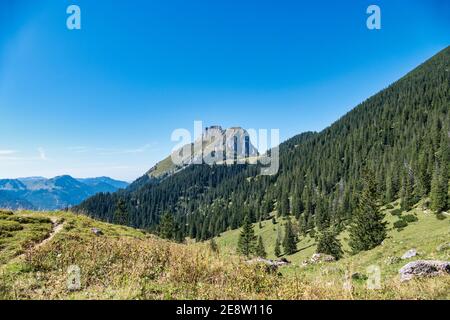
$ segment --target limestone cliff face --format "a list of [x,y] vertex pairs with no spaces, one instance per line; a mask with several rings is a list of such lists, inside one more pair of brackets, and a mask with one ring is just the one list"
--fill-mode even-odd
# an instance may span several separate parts
[[203,162],[210,163],[213,161],[217,163],[222,163],[225,158],[227,162],[236,161],[245,163],[245,159],[258,156],[258,151],[252,144],[248,132],[244,129],[240,127],[232,127],[225,130],[218,126],[211,126],[205,129],[201,137],[196,140],[194,144],[194,152],[193,159],[194,163],[201,163],[201,159],[203,158]]

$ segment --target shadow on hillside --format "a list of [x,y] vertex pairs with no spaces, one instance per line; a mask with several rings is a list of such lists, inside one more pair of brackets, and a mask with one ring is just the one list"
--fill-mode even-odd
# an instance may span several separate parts
[[305,250],[314,246],[315,245],[313,242],[312,244],[305,246],[296,250],[294,253],[297,253]]
[[438,214],[435,214],[437,219],[439,220],[443,220],[447,219],[447,216],[445,214],[441,213],[436,213]]

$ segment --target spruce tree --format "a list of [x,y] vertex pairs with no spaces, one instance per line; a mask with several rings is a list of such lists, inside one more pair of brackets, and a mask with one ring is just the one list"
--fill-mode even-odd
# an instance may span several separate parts
[[123,198],[120,198],[117,203],[116,205],[116,209],[114,213],[113,223],[120,224],[124,225],[127,224],[128,220],[128,214],[126,204]]
[[162,238],[171,240],[174,239],[175,235],[175,223],[173,217],[173,215],[167,212],[162,215],[159,227],[159,236]]
[[296,191],[293,196],[292,203],[292,213],[295,217],[297,220],[300,216],[300,215],[303,211],[303,204],[301,200],[300,196]]
[[450,155],[449,154],[448,140],[444,137],[441,141],[440,147],[436,162],[431,185],[431,191],[430,195],[431,199],[431,208],[433,211],[438,213],[443,211],[447,208],[448,204],[448,178],[449,180],[448,172],[449,168],[448,163]]
[[434,171],[432,180],[430,197],[431,199],[431,209],[437,213],[441,212],[446,209],[447,205],[448,187],[448,180],[443,178],[444,174],[440,167],[436,163],[436,167]]
[[353,216],[350,228],[350,241],[349,243],[354,253],[371,249],[381,244],[386,237],[386,222],[383,221],[384,215],[379,209],[377,193],[377,187],[375,182],[373,173],[369,171],[366,171],[363,181],[363,188],[359,196],[358,206]]
[[274,250],[274,255],[277,257],[281,256],[280,241],[278,236],[276,239]]
[[248,258],[253,254],[255,250],[256,238],[253,227],[252,223],[251,223],[248,215],[246,215],[243,223],[242,230],[239,236],[238,245],[238,253],[242,254]]
[[422,198],[427,197],[430,191],[431,182],[431,178],[430,173],[428,169],[429,168],[428,159],[429,155],[431,152],[428,147],[429,146],[424,146],[420,153],[419,152],[418,169],[418,192],[419,194]]
[[285,254],[290,255],[294,253],[297,249],[295,238],[295,235],[293,231],[292,224],[290,218],[288,218],[287,222],[285,225],[285,230],[283,242],[283,246]]
[[288,195],[286,192],[283,192],[282,195],[279,207],[279,215],[281,216],[285,216],[289,215],[290,211],[290,203]]
[[337,236],[336,232],[333,230],[327,229],[329,230],[324,230],[319,236],[319,238],[317,246],[317,253],[321,253],[330,255],[336,258],[336,260],[340,259],[343,255],[342,247],[340,242],[337,238],[336,235]]
[[307,221],[306,212],[299,217],[299,233],[302,235],[306,235],[307,231]]
[[258,238],[258,242],[257,244],[255,254],[256,252],[256,256],[263,258],[265,258],[267,257],[267,253],[266,253],[262,238],[260,235]]
[[415,201],[414,200],[414,183],[412,171],[408,165],[404,170],[403,178],[402,180],[401,201],[401,208],[406,211],[412,210],[411,209]]

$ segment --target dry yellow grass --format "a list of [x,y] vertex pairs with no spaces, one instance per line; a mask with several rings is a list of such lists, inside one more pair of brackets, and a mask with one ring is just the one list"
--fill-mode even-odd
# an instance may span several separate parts
[[[443,277],[400,283],[397,277],[383,281],[381,290],[368,290],[363,282],[354,281],[344,289],[345,271],[342,266],[329,264],[306,270],[299,267],[285,275],[268,273],[263,266],[249,265],[239,257],[225,252],[217,254],[212,252],[208,245],[181,245],[162,240],[134,229],[98,222],[88,218],[65,213],[60,215],[65,221],[65,228],[51,240],[43,246],[27,251],[24,259],[5,265],[0,276],[0,298],[5,299],[315,299],[448,299],[450,290],[450,277]],[[79,266],[81,287],[77,290],[69,290],[68,284],[69,278],[68,269],[74,265]],[[103,236],[96,236],[90,231],[93,226],[105,231]]]

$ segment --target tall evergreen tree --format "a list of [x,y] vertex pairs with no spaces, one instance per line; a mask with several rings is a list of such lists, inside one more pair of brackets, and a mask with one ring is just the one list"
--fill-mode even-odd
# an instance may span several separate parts
[[444,136],[441,141],[439,151],[435,165],[435,169],[433,175],[431,186],[431,209],[436,212],[441,212],[447,209],[448,203],[448,192],[449,184],[448,186],[449,172],[448,174],[449,166],[448,164],[450,155],[448,146],[449,140]]
[[401,208],[406,211],[412,210],[411,209],[415,201],[414,200],[414,181],[413,174],[411,169],[408,164],[404,170],[402,181],[401,200]]
[[175,224],[174,220],[173,215],[167,212],[166,213],[165,212],[161,218],[161,219],[159,227],[159,236],[162,238],[172,240],[170,239],[174,239],[175,235]]
[[329,214],[327,211],[327,202],[325,197],[320,197],[318,202],[315,208],[315,212],[314,216],[315,224],[318,230],[323,230],[329,226]]
[[258,241],[255,252],[257,257],[266,258],[267,256],[267,255],[262,238],[260,235],[258,238]]
[[299,217],[299,231],[300,235],[306,235],[307,231],[307,214],[305,213]]
[[304,210],[302,201],[301,200],[300,196],[297,191],[296,191],[293,196],[292,201],[292,214],[296,217],[294,218],[299,219],[300,215],[303,211]]
[[379,209],[377,191],[377,187],[375,182],[373,173],[370,171],[366,171],[362,191],[359,196],[359,200],[357,209],[353,216],[352,223],[350,227],[350,241],[349,243],[354,253],[371,249],[381,244],[386,237],[386,222],[384,222],[384,214]]
[[128,221],[128,215],[127,206],[123,198],[119,198],[119,199],[116,205],[116,209],[114,213],[113,223],[119,224],[126,225]]
[[245,255],[248,259],[255,252],[256,238],[253,227],[252,223],[251,223],[248,215],[246,215],[243,223],[242,230],[239,236],[238,245],[238,253]]
[[321,253],[330,255],[336,258],[336,260],[340,259],[343,255],[342,245],[336,236],[337,236],[336,232],[333,230],[327,229],[322,232],[319,236],[317,247],[317,253]]
[[280,241],[279,237],[277,236],[274,249],[274,255],[277,257],[281,256]]
[[279,215],[282,216],[286,216],[290,214],[290,203],[288,195],[286,192],[283,192],[281,198],[279,208]]

